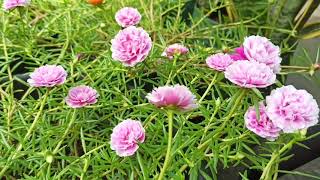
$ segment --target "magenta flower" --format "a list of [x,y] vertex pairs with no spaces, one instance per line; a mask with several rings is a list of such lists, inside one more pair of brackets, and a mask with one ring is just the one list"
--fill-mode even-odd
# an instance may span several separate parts
[[127,119],[120,123],[115,127],[114,127],[113,131],[111,135],[111,139],[110,146],[111,144],[111,149],[116,151],[116,154],[122,157],[129,156],[133,155],[138,149],[139,147],[138,143],[143,143],[145,139],[145,130],[142,125],[140,121],[130,120],[132,119]]
[[276,76],[273,72],[267,65],[258,62],[245,60],[243,61],[236,61],[226,68],[225,73],[225,77],[233,83],[246,88],[263,88],[275,83],[276,77]]
[[209,67],[218,71],[225,71],[226,68],[234,62],[228,54],[219,53],[214,55],[209,56],[206,60],[206,63]]
[[141,16],[137,9],[130,7],[125,7],[121,9],[116,13],[115,18],[118,24],[122,27],[127,27],[132,26],[138,24],[141,19]]
[[189,50],[188,49],[188,48],[180,44],[176,44],[178,43],[170,45],[169,45],[162,54],[162,56],[166,57],[170,59],[173,59],[175,55],[182,55],[187,54]]
[[266,97],[267,109],[267,114],[276,126],[282,129],[286,133],[291,133],[295,131],[310,127],[318,123],[319,113],[319,109],[318,105],[316,101],[311,94],[304,90],[297,90],[294,86],[290,85],[273,90],[270,95]]
[[242,45],[241,47],[235,48],[235,53],[234,53],[230,55],[231,59],[236,60],[234,61],[241,60],[248,60],[244,53],[244,49]]
[[260,119],[257,119],[256,111],[254,107],[250,107],[247,111],[244,116],[245,122],[245,124],[248,129],[256,134],[261,137],[265,138],[270,141],[274,141],[280,135],[281,129],[275,126],[271,120],[268,117],[266,113],[266,108],[264,104],[262,103],[260,103],[259,112],[260,110]]
[[67,105],[73,108],[80,108],[89,105],[95,104],[97,101],[97,97],[99,96],[96,90],[88,86],[81,85],[81,86],[74,87],[70,89],[67,98],[66,96],[66,101]]
[[45,65],[35,69],[30,75],[30,77],[27,81],[31,86],[36,87],[52,87],[54,86],[63,84],[65,82],[67,75],[67,73],[62,66],[50,65]]
[[176,85],[172,86],[165,86],[156,88],[150,93],[145,97],[149,100],[150,104],[151,103],[158,107],[161,107],[176,108],[179,110],[187,111],[190,110],[197,108],[196,99],[196,98],[192,93],[186,86],[180,85]]
[[141,28],[136,28],[135,26],[131,26],[119,31],[119,32],[115,37],[115,38],[111,40],[112,46],[111,45],[112,57],[114,59],[120,61],[123,65],[132,67],[136,65],[137,63],[141,62],[146,58],[150,51],[152,46],[152,42],[150,37],[148,33]]
[[27,6],[29,2],[29,0],[4,0],[3,7],[6,10],[10,10],[16,8],[16,7]]
[[244,53],[248,60],[253,61],[255,61],[266,64],[268,66],[276,73],[280,72],[280,65],[282,58],[281,60],[280,53],[280,47],[276,46],[266,38],[265,37],[257,36],[250,36],[246,38],[245,39],[243,44],[244,52]]

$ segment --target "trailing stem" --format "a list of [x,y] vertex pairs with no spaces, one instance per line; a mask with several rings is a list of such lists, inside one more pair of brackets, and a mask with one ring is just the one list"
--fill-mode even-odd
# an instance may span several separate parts
[[293,139],[279,150],[278,149],[273,152],[270,160],[263,170],[263,172],[260,178],[260,180],[271,180],[272,178],[272,173],[270,173],[271,169],[272,169],[275,162],[286,150],[290,149],[297,140],[295,138]]
[[53,152],[54,156],[59,150],[59,149],[65,138],[68,134],[72,126],[73,125],[76,118],[76,109],[74,109],[72,113],[72,116],[67,128],[64,133],[60,140],[55,148]]
[[[214,139],[222,135],[221,133],[224,129],[225,127],[229,122],[229,121],[234,114],[234,113],[240,104],[247,91],[247,89],[241,89],[241,93],[240,94],[236,100],[228,115],[225,118],[222,125],[217,130],[216,129],[217,133],[209,139],[203,143],[199,144],[197,148],[200,149],[204,148],[205,147]],[[188,167],[187,163],[180,168],[180,172],[182,172]]]
[[165,172],[170,161],[170,157],[172,144],[172,139],[173,123],[173,112],[170,110],[168,110],[168,141],[167,150],[164,163],[159,176],[158,180],[162,180],[164,178]]
[[206,141],[198,146],[198,149],[202,149],[204,147],[212,141],[212,139],[214,139],[222,135],[221,134],[220,132],[222,132],[227,124],[229,123],[229,121],[234,114],[234,113],[240,104],[246,92],[246,89],[242,89],[240,94],[236,100],[234,104],[229,113],[223,121],[222,125],[221,125],[218,130],[217,128],[217,133],[211,138]]
[[36,127],[37,124],[40,119],[41,115],[47,100],[47,98],[49,94],[49,90],[48,88],[45,94],[42,99],[39,110],[36,115],[33,121],[33,122],[28,130],[26,135],[25,135],[23,139],[19,144],[16,149],[9,157],[5,165],[1,171],[0,173],[0,177],[2,177],[6,171],[10,166],[12,162],[12,160],[16,159],[19,153],[22,149],[23,145],[30,137]]
[[170,85],[168,84],[173,81],[173,74],[176,69],[175,70],[177,60],[178,58],[178,56],[174,56],[173,63],[171,67],[170,73],[168,79],[166,83],[166,85]]

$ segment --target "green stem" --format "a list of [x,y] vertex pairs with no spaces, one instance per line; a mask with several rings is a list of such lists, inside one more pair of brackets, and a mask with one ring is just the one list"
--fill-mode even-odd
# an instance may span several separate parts
[[85,175],[89,166],[89,160],[88,159],[84,159],[84,165],[81,175],[80,180],[84,180],[85,179]]
[[198,104],[202,104],[201,103],[206,96],[209,92],[216,81],[217,78],[219,73],[217,72],[216,72],[211,82],[205,92],[202,96],[200,100],[199,99]]
[[146,174],[147,174],[145,170],[141,156],[139,152],[137,150],[137,157],[139,165],[140,166],[143,177],[144,180],[148,179],[145,177],[147,177]]
[[76,109],[74,109],[72,115],[72,116],[67,128],[64,133],[59,142],[55,148],[53,152],[54,156],[59,150],[59,149],[65,138],[68,134],[76,118],[75,119],[76,115]]
[[172,139],[173,123],[173,111],[169,110],[168,113],[168,141],[167,150],[164,163],[159,176],[158,180],[162,180],[164,178],[165,172],[170,161],[170,157],[172,144]]
[[[232,108],[229,113],[224,120],[223,124],[217,130],[216,129],[217,133],[209,139],[203,143],[199,144],[198,149],[201,149],[205,147],[214,139],[222,135],[221,134],[220,132],[222,132],[232,116],[233,116],[236,109],[237,109],[247,90],[245,89],[241,89],[241,93],[240,94],[236,100]],[[185,164],[178,170],[181,172],[183,172],[188,166],[189,165]],[[239,136],[242,137],[242,136],[243,135]]]
[[24,19],[22,9],[23,11],[23,9],[19,7],[18,10],[20,19],[22,23],[22,28],[23,34],[27,36],[26,30],[25,27],[27,24]]
[[[11,138],[9,134],[11,125],[12,114],[13,115],[17,105],[17,103],[12,102],[14,101],[13,99],[15,98],[11,97],[13,94],[11,91],[11,96],[10,96],[0,88],[0,94],[2,93],[6,96],[9,101],[9,105],[7,115],[8,113],[7,118],[7,124],[8,138],[7,136],[8,141],[10,141],[10,137]],[[32,92],[33,88],[31,86],[25,93],[21,99],[19,100],[22,101]],[[37,107],[36,105],[35,107]]]
[[81,160],[90,155],[93,153],[95,153],[99,150],[108,145],[106,144],[108,143],[105,143],[89,151],[80,157],[79,157],[75,160],[71,162],[66,167],[60,171],[58,175],[54,178],[59,179],[60,179],[62,175],[68,171],[69,169],[70,171],[70,167]]
[[308,70],[310,69],[310,67],[300,66],[288,66],[282,65],[281,68],[288,69],[295,69],[293,70],[297,69],[301,69]]
[[166,85],[169,85],[170,82],[172,82],[174,76],[173,75],[173,71],[175,70],[176,64],[178,58],[177,54],[175,57],[174,55],[173,63],[171,67],[170,73],[168,79],[166,83]]
[[49,94],[49,90],[48,88],[45,94],[42,99],[43,99],[41,103],[40,108],[34,119],[34,120],[23,139],[19,144],[16,149],[9,157],[4,167],[1,171],[0,174],[0,178],[3,176],[6,171],[10,166],[12,162],[12,160],[16,159],[19,153],[22,149],[24,143],[29,139],[35,128],[40,118],[45,105],[47,100],[47,98]]
[[212,140],[220,136],[221,136],[221,134],[220,132],[224,130],[225,126],[229,123],[229,121],[234,114],[234,113],[238,107],[246,92],[246,89],[242,89],[240,94],[236,100],[232,108],[229,113],[224,120],[222,125],[216,130],[217,132],[216,134],[206,141],[198,146],[198,149],[201,149],[211,142]]
[[283,153],[287,150],[290,149],[297,140],[296,139],[292,139],[291,141],[284,146],[279,150],[278,149],[273,152],[270,160],[263,170],[263,172],[260,178],[260,180],[271,180],[272,178],[272,173],[270,173],[272,167],[275,161],[276,160],[280,157],[282,153]]
[[7,130],[8,134],[7,138],[9,142],[10,141],[10,137],[9,135],[11,127],[12,113],[11,114],[14,104],[14,100],[13,93],[14,95],[13,88],[13,80],[12,71],[10,66],[10,62],[8,53],[7,48],[5,35],[6,33],[6,29],[7,19],[4,15],[2,18],[3,27],[2,32],[3,30],[2,36],[3,50],[5,61],[6,61],[8,78],[10,83],[9,86],[10,97],[9,95],[8,97],[8,101],[9,101],[6,113],[7,113]]

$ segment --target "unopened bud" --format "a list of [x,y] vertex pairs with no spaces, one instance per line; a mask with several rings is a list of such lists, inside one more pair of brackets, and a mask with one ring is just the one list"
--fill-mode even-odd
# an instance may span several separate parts
[[47,151],[48,152],[44,153],[46,162],[50,164],[51,163],[52,163],[54,158],[51,152]]
[[304,139],[306,138],[307,130],[307,128],[300,130],[299,133],[301,138]]
[[230,48],[226,46],[223,46],[222,49],[223,53],[228,53],[230,50]]

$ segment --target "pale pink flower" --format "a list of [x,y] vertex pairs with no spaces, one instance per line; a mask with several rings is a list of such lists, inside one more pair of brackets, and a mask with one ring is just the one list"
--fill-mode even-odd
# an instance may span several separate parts
[[177,108],[175,109],[186,111],[191,110],[197,108],[196,99],[196,98],[192,93],[186,86],[180,85],[175,85],[173,86],[165,86],[156,88],[150,93],[145,97],[149,100],[150,104],[151,103],[158,107]]
[[81,85],[81,86],[74,87],[70,89],[67,98],[66,96],[66,101],[67,105],[73,108],[80,108],[89,105],[95,104],[97,101],[97,97],[99,96],[96,90],[88,86]]
[[244,51],[244,53],[248,60],[253,61],[255,61],[266,64],[268,66],[276,73],[280,73],[280,65],[282,58],[281,60],[280,53],[280,48],[267,39],[267,38],[259,36],[250,36],[245,38],[243,45]]
[[27,6],[29,4],[29,0],[4,0],[3,4],[3,8],[6,10],[10,10],[16,8],[16,7]]
[[170,59],[173,59],[175,55],[182,55],[187,54],[189,50],[188,49],[188,48],[180,44],[176,44],[178,43],[170,45],[169,45],[162,54],[162,56],[166,57]]
[[234,61],[241,60],[248,60],[244,53],[244,49],[242,45],[241,47],[235,48],[235,53],[231,54],[230,55],[231,59],[236,60]]
[[67,73],[62,66],[50,65],[45,65],[35,69],[30,75],[30,77],[27,81],[31,86],[36,87],[52,87],[54,86],[63,84],[65,82],[67,75]]
[[125,7],[121,9],[116,13],[115,18],[118,24],[122,27],[127,27],[132,26],[138,24],[141,19],[141,16],[137,9],[130,7]]
[[243,61],[236,61],[226,68],[225,73],[225,77],[232,82],[242,87],[249,88],[263,88],[275,83],[276,77],[276,76],[270,68],[266,65],[265,64],[254,61],[249,61],[245,60]]
[[304,90],[297,90],[294,86],[290,85],[273,90],[270,95],[266,97],[267,109],[267,113],[268,117],[272,120],[275,125],[280,128],[286,133],[291,133],[295,131],[310,127],[318,123],[319,113],[319,109],[318,105],[316,101],[311,94]]
[[225,71],[226,68],[234,62],[228,54],[219,53],[214,55],[209,56],[206,60],[206,63],[209,67],[218,71]]
[[112,58],[121,62],[123,65],[132,67],[136,65],[137,63],[141,62],[146,58],[150,51],[152,46],[152,42],[151,39],[146,31],[141,28],[138,28],[134,26],[130,26],[120,31],[119,32],[111,41],[112,45],[111,48],[112,54]]
[[261,137],[265,138],[270,141],[274,141],[280,135],[281,129],[275,126],[271,120],[269,118],[266,113],[266,108],[264,104],[262,103],[261,102],[259,107],[260,115],[260,119],[258,119],[258,117],[256,114],[256,112],[255,107],[249,107],[247,111],[244,116],[245,122],[245,124],[248,129],[256,134]]
[[116,151],[116,154],[122,157],[129,156],[133,155],[138,149],[139,147],[139,143],[143,143],[145,139],[145,130],[142,125],[140,121],[130,120],[132,119],[127,119],[118,124],[116,127],[115,126],[111,135],[111,142],[110,140],[111,149]]

